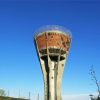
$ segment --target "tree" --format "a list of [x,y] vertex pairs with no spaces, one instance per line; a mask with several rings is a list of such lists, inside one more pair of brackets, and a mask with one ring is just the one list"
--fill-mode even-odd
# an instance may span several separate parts
[[98,97],[97,100],[100,100],[100,97]]
[[96,73],[93,67],[93,65],[90,70],[90,73],[92,77],[92,79],[95,83],[97,87],[98,92],[98,96],[96,100],[100,100],[100,83],[97,78],[96,75]]
[[5,90],[1,89],[0,90],[0,96],[5,96],[6,95]]

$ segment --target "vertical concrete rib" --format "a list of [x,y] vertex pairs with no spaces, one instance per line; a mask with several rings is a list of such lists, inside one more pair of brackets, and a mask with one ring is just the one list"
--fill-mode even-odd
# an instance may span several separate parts
[[44,62],[41,58],[41,55],[39,51],[39,48],[38,47],[36,38],[35,37],[35,41],[38,53],[40,63],[42,72],[43,73],[44,85],[44,100],[48,100],[48,96],[47,98],[48,94],[47,96],[48,92],[46,91],[48,91],[48,87],[47,83],[48,85],[47,78],[47,74],[45,66],[45,60]]
[[53,71],[54,67],[54,63],[55,62],[51,61],[49,54],[48,41],[49,37],[48,39],[48,34],[46,32],[46,42],[47,40],[46,44],[47,48],[46,46],[47,52],[47,58],[48,62],[49,72],[48,71],[49,75],[49,100],[55,100],[55,91],[54,78],[54,69]]
[[[57,68],[55,69],[57,69],[56,73],[57,71],[56,76],[56,96],[55,100],[59,100],[57,99],[62,97],[59,96],[58,98],[58,96],[59,91],[58,86],[59,82],[57,81],[59,76],[59,70],[58,72],[59,67],[62,67],[58,65],[60,64],[61,51],[61,47],[62,43],[61,38],[61,34],[60,36],[60,45],[58,58],[57,64]],[[60,80],[60,79],[59,78],[59,80]],[[60,99],[60,100],[61,100],[62,99]]]

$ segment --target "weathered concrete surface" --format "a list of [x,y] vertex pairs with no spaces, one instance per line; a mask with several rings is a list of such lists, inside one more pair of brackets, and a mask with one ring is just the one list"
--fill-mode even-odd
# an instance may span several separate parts
[[53,31],[48,31],[40,33],[36,36],[35,37],[35,41],[37,49],[38,55],[40,62],[43,75],[44,79],[44,100],[62,100],[61,93],[62,73],[63,75],[64,66],[69,49],[71,40],[70,36],[60,31],[59,31],[51,30]]

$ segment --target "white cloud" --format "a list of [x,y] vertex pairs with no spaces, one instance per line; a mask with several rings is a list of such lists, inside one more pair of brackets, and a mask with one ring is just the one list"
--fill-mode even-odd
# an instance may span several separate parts
[[90,100],[89,94],[68,94],[70,95],[66,94],[68,95],[62,95],[62,100]]
[[[89,94],[64,94],[66,95],[62,95],[62,100],[90,100]],[[45,100],[42,98],[44,97],[40,95],[40,96],[39,100]],[[33,97],[32,100],[37,100],[37,96],[35,97]]]

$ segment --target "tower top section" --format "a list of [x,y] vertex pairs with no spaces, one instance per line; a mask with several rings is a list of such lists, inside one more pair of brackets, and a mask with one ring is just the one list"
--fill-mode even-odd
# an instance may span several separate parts
[[61,26],[55,25],[48,25],[40,28],[36,31],[35,32],[35,36],[34,37],[40,36],[40,35],[44,34],[45,31],[48,35],[49,32],[53,32],[66,35],[70,37],[71,37],[71,32],[67,29]]
[[[48,51],[51,58],[52,55],[53,57],[57,56],[58,58],[58,55],[62,55],[63,57],[63,55],[68,53],[71,41],[71,32],[61,26],[53,25],[48,25],[50,26],[43,27],[36,31],[35,33],[36,33],[34,37],[35,38],[35,42],[38,50],[40,52],[41,56],[46,57],[47,57]],[[61,60],[65,59],[66,58],[62,58],[61,56]],[[55,61],[57,61],[56,59]]]

